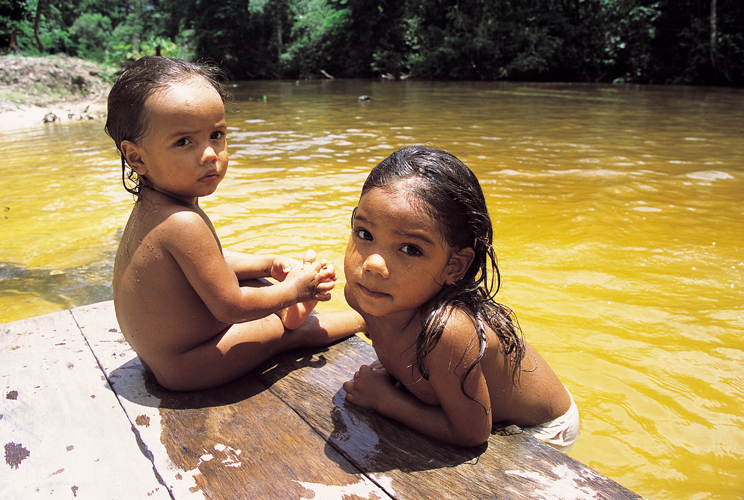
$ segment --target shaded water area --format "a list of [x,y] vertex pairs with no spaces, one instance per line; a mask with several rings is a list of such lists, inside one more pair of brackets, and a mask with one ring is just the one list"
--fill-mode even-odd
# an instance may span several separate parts
[[[201,200],[226,248],[258,253],[281,253],[300,257],[307,247],[341,267],[349,229],[349,218],[366,175],[374,165],[400,146],[424,143],[450,151],[471,167],[480,179],[489,202],[503,282],[500,299],[515,310],[528,340],[539,350],[575,396],[582,415],[582,436],[570,455],[649,499],[744,498],[744,138],[744,90],[556,84],[317,81],[239,83],[231,89],[235,98],[228,106],[230,170],[214,196]],[[111,298],[110,279],[117,241],[133,202],[121,186],[118,157],[99,121],[0,133],[0,324]],[[345,308],[340,283],[334,299],[319,310]],[[372,102],[356,101],[364,93]]]

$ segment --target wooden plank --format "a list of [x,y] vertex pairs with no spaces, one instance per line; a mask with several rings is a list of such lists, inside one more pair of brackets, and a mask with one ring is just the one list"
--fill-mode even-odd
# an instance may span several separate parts
[[0,442],[4,447],[4,464],[0,465],[0,499],[33,498],[53,495],[68,498],[106,499],[115,498],[170,498],[166,488],[157,481],[151,463],[141,452],[129,423],[69,311],[0,325],[0,385],[3,389],[0,395]]
[[371,346],[355,337],[321,352],[289,353],[279,356],[259,369],[259,377],[269,385],[270,389],[294,409],[335,447],[396,499],[436,498],[440,499],[485,498],[514,499],[636,499],[641,497],[580,463],[514,428],[517,433],[509,435],[492,435],[487,445],[476,448],[460,448],[440,443],[376,413],[363,410],[345,402],[342,383],[350,379],[360,365],[374,362],[376,357]]
[[290,408],[270,392],[255,376],[251,375],[216,389],[189,393],[177,393],[165,390],[146,372],[118,330],[111,301],[72,310],[73,314],[105,372],[124,409],[137,430],[145,450],[151,457],[160,476],[176,499],[200,497],[214,499],[339,498],[380,499],[389,498],[383,491],[363,475],[336,450],[330,446]]

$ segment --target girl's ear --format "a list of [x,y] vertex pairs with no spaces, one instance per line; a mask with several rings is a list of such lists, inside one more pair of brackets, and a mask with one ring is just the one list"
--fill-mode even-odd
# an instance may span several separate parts
[[475,252],[473,248],[467,247],[459,251],[452,254],[447,265],[446,271],[445,282],[448,285],[456,282],[465,274],[471,265],[475,257]]
[[127,140],[123,140],[120,145],[121,152],[128,165],[139,175],[143,175],[146,174],[147,170],[146,166],[143,160],[141,148],[135,142]]

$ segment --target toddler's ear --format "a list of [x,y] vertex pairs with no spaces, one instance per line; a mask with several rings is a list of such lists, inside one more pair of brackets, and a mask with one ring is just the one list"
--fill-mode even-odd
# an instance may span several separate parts
[[447,265],[446,272],[445,283],[448,285],[457,281],[466,273],[473,261],[475,256],[475,252],[473,248],[468,247],[456,252],[453,252]]
[[146,173],[147,169],[142,157],[141,148],[135,143],[128,140],[122,141],[120,146],[123,156],[130,167],[139,175],[143,175]]

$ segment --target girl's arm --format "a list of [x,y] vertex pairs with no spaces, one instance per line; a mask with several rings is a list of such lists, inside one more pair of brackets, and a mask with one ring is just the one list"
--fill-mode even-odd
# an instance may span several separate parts
[[410,393],[394,386],[392,380],[381,365],[363,366],[355,375],[353,380],[345,383],[344,388],[347,392],[347,400],[353,404],[377,411],[414,429],[421,433],[447,443],[462,446],[476,446],[488,440],[492,427],[492,419],[488,389],[479,365],[467,377],[465,390],[479,402],[474,401],[463,394],[460,383],[468,367],[477,356],[477,346],[467,346],[474,332],[470,320],[458,321],[454,313],[438,345],[426,356],[426,363],[429,373],[429,382],[439,402],[439,406],[427,404]]

